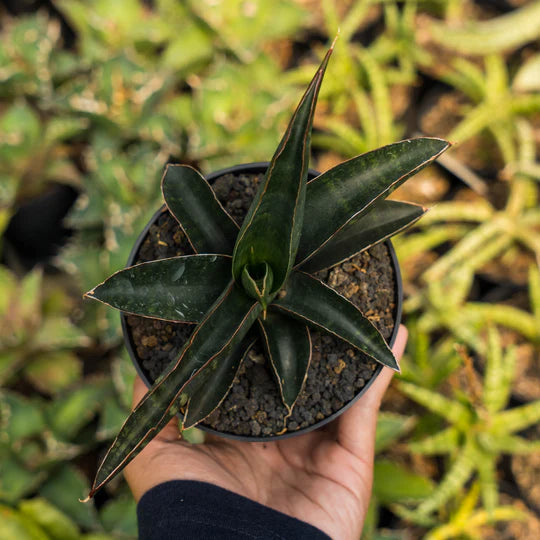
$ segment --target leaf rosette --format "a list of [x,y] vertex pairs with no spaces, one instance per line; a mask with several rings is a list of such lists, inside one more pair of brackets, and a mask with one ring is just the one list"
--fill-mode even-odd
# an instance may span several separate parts
[[183,407],[183,429],[200,423],[219,406],[227,394],[249,347],[248,330],[257,325],[283,401],[290,414],[305,383],[311,358],[310,328],[320,329],[343,340],[381,364],[398,371],[398,364],[381,334],[354,304],[310,274],[333,266],[409,227],[421,217],[426,209],[413,204],[384,200],[394,189],[445,151],[450,144],[438,138],[421,138],[402,141],[355,157],[307,182],[313,116],[318,93],[333,46],[326,55],[296,109],[240,229],[221,205],[206,179],[196,170],[186,165],[168,165],[161,182],[165,203],[188,239],[195,254],[142,263],[120,270],[85,295],[128,313],[165,320],[198,324],[177,358],[165,370],[129,416],[99,468],[90,497],[124,467]]

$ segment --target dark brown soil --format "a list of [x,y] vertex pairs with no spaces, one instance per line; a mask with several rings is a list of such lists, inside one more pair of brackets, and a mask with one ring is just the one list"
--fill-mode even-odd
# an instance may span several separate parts
[[[374,362],[348,344],[330,335],[312,330],[313,354],[305,386],[286,425],[288,432],[309,426],[333,414],[354,398],[371,378],[376,368]],[[253,436],[268,436],[283,431],[286,410],[281,401],[278,388],[260,342],[257,342],[247,357],[231,390],[217,410],[203,424],[222,432]],[[348,262],[318,274],[318,277],[356,304],[388,340],[394,327],[395,300],[395,279],[391,259],[386,245],[380,244],[352,258]],[[194,325],[171,323],[129,315],[127,320],[142,367],[150,380],[155,380],[169,362],[177,358],[179,351],[194,329]],[[192,253],[190,246],[174,218],[166,210],[151,228],[139,251],[138,262]],[[252,175],[239,176],[227,175],[216,180],[214,190],[225,208],[239,224],[243,219],[254,195],[260,178]]]

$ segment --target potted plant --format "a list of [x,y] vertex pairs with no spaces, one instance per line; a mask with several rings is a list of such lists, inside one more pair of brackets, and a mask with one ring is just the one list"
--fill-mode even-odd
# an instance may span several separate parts
[[[144,234],[145,242],[153,237],[154,253],[175,243],[183,255],[171,256],[130,266],[118,272],[85,295],[128,313],[156,320],[156,334],[160,324],[185,323],[184,343],[128,418],[99,468],[90,497],[128,463],[170,419],[181,412],[183,428],[194,426],[208,418],[226,398],[252,346],[254,328],[258,329],[285,413],[277,437],[301,432],[285,423],[293,414],[315,353],[321,356],[321,342],[330,335],[346,345],[346,356],[359,351],[375,364],[399,368],[385,339],[358,307],[312,274],[333,267],[417,221],[426,209],[412,204],[383,200],[392,190],[447,149],[448,142],[433,138],[406,140],[352,159],[307,182],[312,122],[318,92],[331,52],[331,47],[304,94],[264,175],[254,175],[243,184],[255,193],[254,184],[260,183],[240,227],[217,199],[216,192],[199,172],[188,166],[168,165],[162,181],[163,196],[170,215],[160,213]],[[135,256],[144,261],[147,244],[139,242]],[[150,349],[158,339],[150,332],[144,336]],[[137,332],[136,318],[128,330],[129,320],[123,326],[134,336]],[[312,329],[319,330],[320,344],[312,343]],[[344,367],[339,361],[328,370],[338,374]],[[227,192],[237,200],[243,198],[234,187]],[[366,271],[356,264],[355,273]],[[385,265],[392,266],[390,254]],[[354,400],[354,394],[341,409]]]

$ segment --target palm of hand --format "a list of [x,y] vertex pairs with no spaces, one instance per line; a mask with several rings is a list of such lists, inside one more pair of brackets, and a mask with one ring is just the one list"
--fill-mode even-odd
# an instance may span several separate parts
[[[265,443],[247,443],[207,435],[205,444],[195,445],[179,440],[179,431],[176,422],[171,422],[125,469],[125,476],[137,500],[149,489],[169,480],[193,480],[207,482],[229,490],[313,525],[324,531],[332,538],[346,539],[359,537],[369,502],[372,479],[376,418],[381,398],[393,374],[386,367],[367,393],[337,420],[320,429],[301,436]],[[401,357],[406,339],[406,331],[401,331],[393,349],[397,357]],[[146,391],[140,378],[135,385],[134,402],[138,401]]]

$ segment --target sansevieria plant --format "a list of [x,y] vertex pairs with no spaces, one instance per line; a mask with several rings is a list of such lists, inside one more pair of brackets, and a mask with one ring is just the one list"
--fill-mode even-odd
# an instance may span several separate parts
[[198,323],[176,360],[169,365],[127,419],[100,466],[89,497],[121,470],[180,410],[183,414],[183,428],[194,426],[216,409],[228,393],[248,346],[246,335],[251,327],[257,324],[285,406],[291,411],[305,381],[311,357],[310,326],[339,337],[383,365],[398,370],[397,362],[382,336],[356,306],[310,274],[335,265],[406,228],[420,218],[426,209],[412,204],[383,200],[399,185],[446,150],[448,142],[433,138],[406,140],[351,159],[307,182],[312,123],[317,96],[333,46],[325,57],[300,102],[273,157],[240,229],[220,204],[204,177],[190,166],[168,165],[161,183],[167,210],[177,219],[196,254],[147,262],[123,269],[85,295],[125,312],[168,321]]

